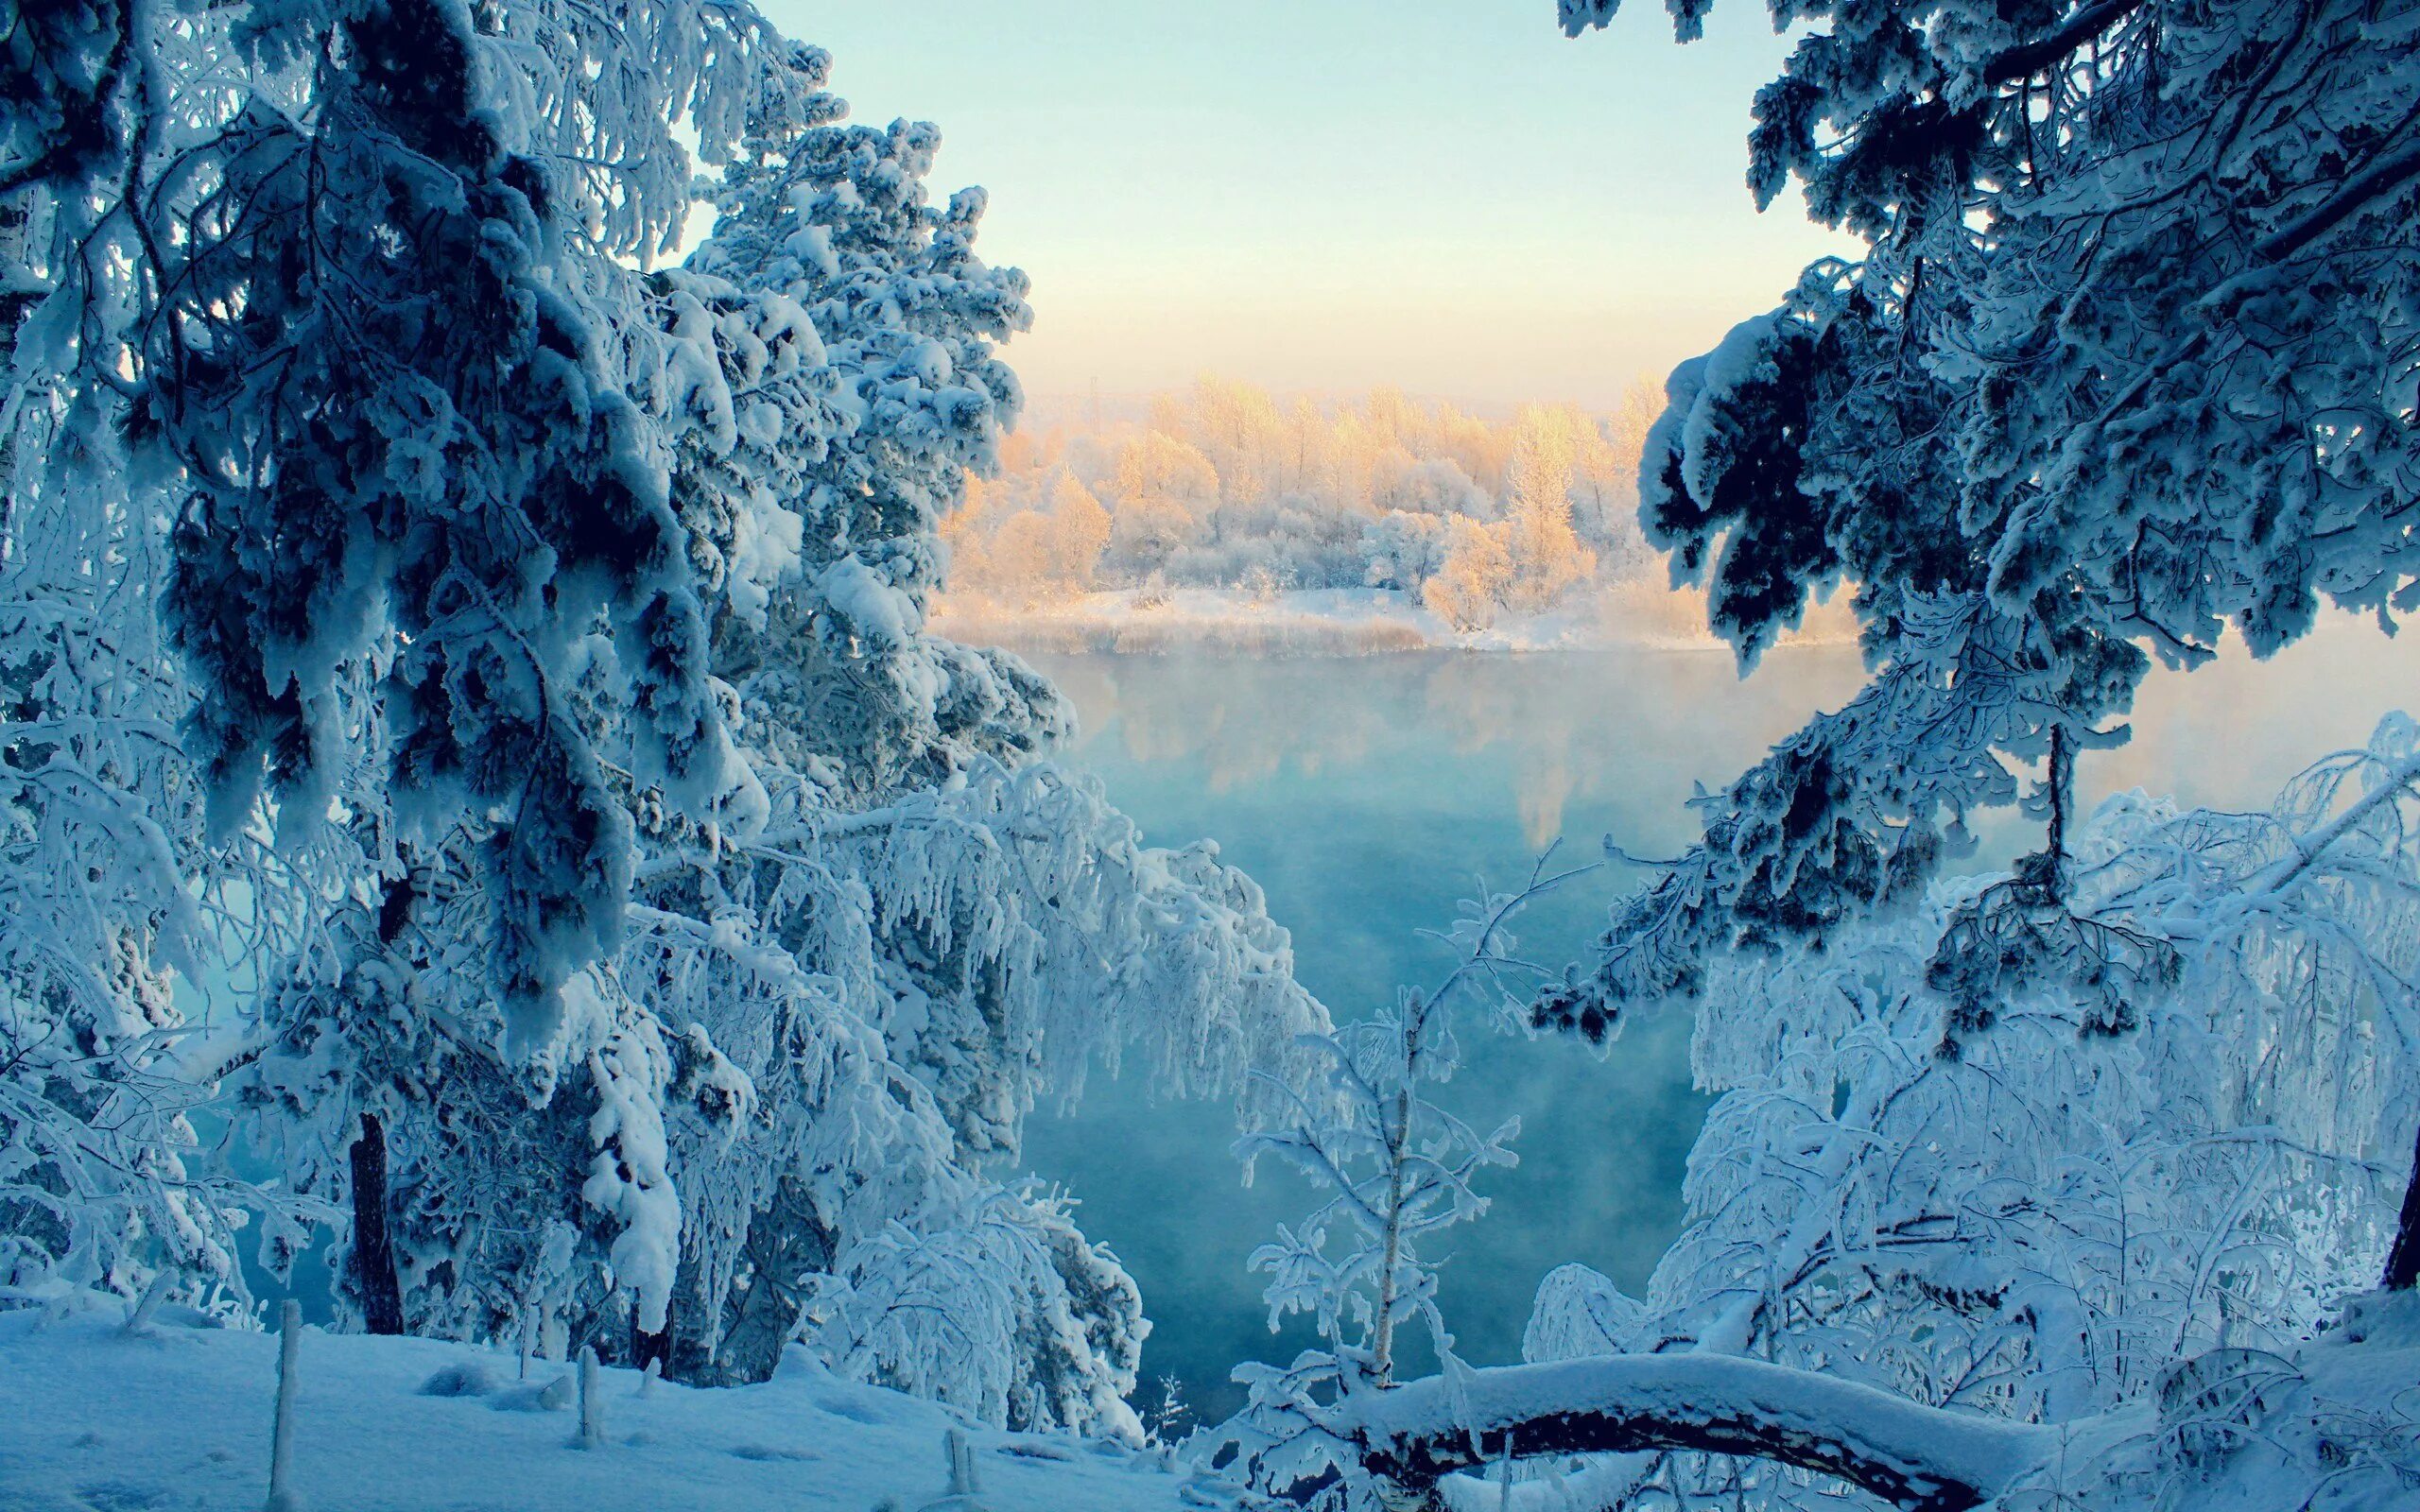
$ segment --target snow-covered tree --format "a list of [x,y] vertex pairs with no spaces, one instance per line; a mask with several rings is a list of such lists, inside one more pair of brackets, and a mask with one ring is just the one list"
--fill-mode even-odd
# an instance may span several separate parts
[[[1686,1226],[1638,1300],[1580,1265],[1555,1272],[1541,1289],[1520,1366],[1465,1373],[1323,1408],[1312,1420],[1361,1454],[1363,1471],[1415,1494],[1507,1453],[1541,1462],[1522,1494],[1541,1506],[1727,1503],[1779,1507],[1837,1505],[1842,1480],[1899,1506],[1957,1506],[2052,1479],[2083,1508],[2160,1504],[2133,1486],[2119,1425],[2262,1360],[2281,1362],[2375,1279],[2392,1241],[2420,1104],[2411,1094],[2420,1010],[2420,727],[2395,714],[2365,748],[2336,753],[2295,779],[2267,813],[2188,812],[2134,792],[2112,799],[2074,837],[2072,895],[2044,924],[2080,917],[2097,929],[2045,928],[2030,969],[1946,980],[1940,948],[1995,877],[1941,883],[1912,910],[1841,925],[1821,944],[1721,961],[1707,984],[1692,1057],[1699,1080],[1722,1091],[1689,1162]],[[2137,1022],[2112,1033],[2096,950],[2114,936],[2173,955],[2172,988],[2136,995]],[[1952,1003],[1980,993],[1995,1003],[1995,1023],[1945,1054],[1942,1027]],[[2322,1458],[2295,1470],[2307,1489],[2336,1469]]]
[[[432,893],[477,920],[455,1003],[437,996],[381,1029],[406,1043],[441,1023],[465,1053],[486,1055],[536,1128],[562,1073],[599,1048],[589,974],[616,944],[635,864],[634,796],[713,826],[748,827],[765,802],[731,741],[731,714],[707,659],[714,599],[780,569],[758,546],[783,533],[746,474],[789,421],[806,447],[838,420],[799,376],[821,354],[796,312],[740,308],[633,268],[679,235],[692,194],[684,130],[719,158],[785,46],[745,9],[671,7],[617,16],[543,5],[469,9],[407,1],[221,13],[200,29],[151,13],[128,44],[147,78],[125,208],[96,231],[86,265],[132,266],[125,311],[87,309],[85,374],[123,377],[139,507],[177,519],[160,613],[193,681],[185,733],[221,844],[273,813],[280,854],[310,871],[297,939],[256,941],[245,972],[286,1004],[289,972],[371,995],[363,942],[390,943]],[[325,1108],[353,1168],[354,1228],[353,1281],[372,1327],[401,1328],[386,1249],[384,1128],[354,1101]],[[748,394],[738,436],[717,344],[734,345],[778,395]],[[313,1049],[327,1068],[358,1066],[377,1037],[322,1022]],[[710,472],[721,490],[677,489]]]
[[[1127,1433],[1142,1318],[1132,1281],[1055,1195],[999,1179],[1036,1101],[1077,1094],[1089,1066],[1131,1058],[1169,1093],[1250,1090],[1248,1069],[1289,1074],[1297,1036],[1324,1026],[1255,890],[1206,849],[1149,850],[1093,787],[1032,760],[1066,725],[1058,697],[1021,663],[925,635],[943,517],[994,455],[1019,395],[994,347],[1028,321],[1023,276],[974,254],[980,192],[929,201],[930,126],[848,127],[820,53],[786,43],[746,6],[337,0],[269,9],[34,8],[0,61],[29,104],[9,121],[0,221],[8,262],[6,658],[5,1071],[0,1071],[0,1252],[11,1273],[133,1286],[156,1264],[230,1279],[233,1189],[179,1165],[186,1108],[232,1073],[244,1125],[287,1177],[265,1235],[273,1266],[300,1250],[296,1216],[341,1211],[340,1296],[362,1323],[654,1359],[698,1382],[760,1378],[802,1337],[844,1367],[1013,1422]],[[700,159],[717,171],[716,233],[681,267],[655,266],[689,220]],[[237,1001],[204,1040],[177,1022],[170,974]]]
[[954,589],[1029,602],[1090,590],[1112,530],[1111,515],[1072,471],[1060,470],[1040,505],[1014,508],[1003,519],[984,521],[982,508],[971,505],[942,521],[943,536],[951,547],[950,583]]
[[1423,582],[1422,602],[1458,630],[1480,630],[1492,625],[1505,604],[1515,576],[1507,529],[1457,516],[1447,525],[1444,551],[1437,569]]
[[1318,1038],[1317,1049],[1329,1059],[1320,1098],[1332,1097],[1338,1112],[1322,1118],[1312,1098],[1298,1096],[1293,1125],[1247,1137],[1238,1149],[1248,1165],[1263,1154],[1282,1158],[1327,1188],[1327,1201],[1251,1258],[1253,1269],[1269,1271],[1272,1332],[1288,1313],[1308,1314],[1332,1349],[1365,1352],[1371,1382],[1382,1387],[1393,1379],[1396,1332],[1409,1320],[1425,1320],[1440,1341],[1446,1337],[1434,1301],[1435,1273],[1420,1250],[1426,1236],[1484,1212],[1471,1179],[1486,1165],[1510,1164],[1517,1119],[1484,1136],[1426,1097],[1424,1086],[1448,1080],[1460,1056],[1445,1008],[1413,989],[1393,1007]]
[[1022,403],[1014,376],[994,349],[1030,321],[1023,273],[984,264],[973,248],[986,198],[970,189],[935,207],[925,183],[941,139],[930,124],[896,122],[881,129],[839,124],[832,97],[819,91],[785,123],[760,125],[723,185],[717,232],[691,260],[692,267],[797,305],[820,332],[852,423],[825,455],[806,461],[802,490],[789,501],[804,524],[804,573],[817,579],[807,592],[782,596],[761,627],[747,616],[727,616],[717,625],[718,673],[744,692],[752,722],[783,744],[773,752],[797,768],[828,760],[863,799],[908,781],[943,781],[975,754],[1026,754],[1064,722],[1056,698],[1011,659],[953,645],[918,633],[942,571],[938,523],[959,503],[966,476],[994,468],[999,438]]
[[[1778,311],[1741,323],[1716,351],[1675,370],[1641,470],[1642,515],[1679,579],[1709,584],[1711,619],[1749,662],[1821,592],[1850,582],[1877,678],[1865,696],[1788,742],[1709,807],[1707,842],[1682,874],[1619,912],[1592,977],[1547,1005],[1544,1018],[1601,1034],[1630,999],[1685,986],[1701,954],[1777,932],[1807,936],[1921,878],[1962,837],[1964,814],[2019,798],[2009,765],[2123,738],[2117,717],[2153,662],[2189,668],[2207,660],[2224,625],[2263,653],[2303,633],[2323,600],[2390,618],[2414,602],[2406,513],[2415,488],[2412,292],[2420,284],[2420,141],[2410,9],[2402,5],[1918,4],[1776,7],[1778,22],[1819,22],[1758,100],[1750,184],[1765,203],[1794,175],[1817,217],[1865,241],[1860,261],[1814,264]],[[1609,18],[1612,0],[1567,0],[1563,18],[1573,32]],[[1685,40],[1704,8],[1673,7]]]
[[[2001,9],[1928,3],[1863,9],[1805,38],[1786,76],[1760,94],[1751,183],[1767,201],[1795,174],[1817,215],[1866,240],[1865,260],[1811,266],[1788,301],[1675,372],[1642,469],[1643,516],[1681,579],[1708,582],[1712,621],[1750,660],[1823,589],[1852,581],[1876,679],[1853,704],[1812,724],[1708,804],[1706,841],[1651,888],[1619,907],[1594,971],[1541,1003],[1539,1019],[1601,1038],[1630,1001],[1696,985],[1707,951],[1818,935],[1865,908],[1910,894],[1962,840],[1968,813],[2022,800],[2049,822],[2042,858],[1945,940],[1956,950],[1999,940],[2067,882],[2060,837],[2075,755],[2125,738],[2118,717],[2153,662],[2188,668],[2208,660],[2225,625],[2263,653],[2303,633],[2323,600],[2393,620],[2416,592],[2403,517],[2415,490],[2413,387],[2420,358],[2407,307],[2420,281],[2420,139],[2409,8],[2100,5]],[[2028,796],[2010,761],[2045,763],[2048,780]],[[1566,26],[1601,22],[1611,7],[1572,4]]]
[[1370,586],[1417,593],[1444,566],[1450,535],[1447,516],[1394,508],[1368,526],[1360,548],[1367,560],[1363,580]]
[[[1709,985],[1694,1058],[1701,1082],[1724,1091],[1691,1162],[1688,1227],[1661,1264],[1643,1306],[1575,1268],[1543,1291],[1526,1352],[1532,1360],[1685,1348],[1817,1366],[1924,1401],[2043,1422],[2068,1423],[2152,1393],[2183,1358],[2215,1348],[2283,1349],[2373,1277],[2392,1228],[2404,1127],[2415,1118],[2408,1083],[2416,917],[2397,880],[2412,868],[2413,730],[2398,716],[2366,750],[2337,755],[2296,781],[2268,815],[2186,814],[2134,793],[2114,800],[2077,838],[2075,903],[2095,924],[2176,957],[2176,990],[2144,996],[2136,1027],[2113,1036],[2100,992],[2045,960],[1982,984],[1946,982],[1935,958],[1988,880],[1949,885],[1905,919],[1854,925],[1778,963],[1728,964]],[[1996,1029],[1942,1055],[1944,1001],[1980,990],[1996,1001]],[[1741,1480],[1737,1465],[1631,1468],[1703,1490]],[[1820,1495],[1767,1484],[1772,1505]]]
[[[710,691],[736,775],[706,809],[684,808],[631,764],[612,768],[631,860],[623,926],[608,951],[569,977],[555,1039],[516,1055],[488,980],[490,887],[462,839],[415,850],[404,876],[335,910],[325,949],[298,957],[279,985],[245,1095],[299,1188],[351,1194],[347,1293],[374,1326],[384,1295],[399,1327],[648,1359],[695,1383],[763,1379],[789,1341],[807,1338],[839,1366],[1024,1425],[1137,1432],[1129,1407],[1143,1324],[1132,1283],[1051,1195],[1003,1185],[985,1166],[1014,1156],[1024,1117],[1040,1098],[1075,1096],[1089,1062],[1132,1055],[1170,1093],[1242,1089],[1247,1069],[1288,1067],[1295,1035],[1322,1023],[1254,889],[1204,850],[1150,851],[1092,787],[1028,760],[1064,726],[1057,696],[1018,662],[925,635],[924,613],[940,571],[938,524],[971,470],[986,469],[1018,395],[993,346],[1025,322],[1022,276],[974,256],[979,195],[931,206],[923,182],[939,140],[927,126],[847,127],[818,52],[778,49],[722,183],[717,230],[686,265],[646,281],[643,340],[667,351],[639,412],[667,437],[666,494],[689,535]],[[638,743],[651,707],[624,694],[620,647],[595,631],[576,639],[564,707],[602,749]]]
[[[561,1029],[569,980],[612,948],[633,859],[623,781],[704,817],[744,783],[708,662],[708,593],[670,485],[677,436],[700,416],[653,408],[697,372],[689,344],[650,318],[650,283],[628,265],[669,247],[688,211],[690,159],[675,129],[694,122],[719,157],[773,40],[748,10],[676,5],[621,17],[543,4],[473,10],[436,0],[365,1],[266,11],[230,31],[226,65],[249,60],[248,89],[196,79],[189,107],[214,115],[194,150],[144,164],[135,254],[156,291],[143,322],[132,426],[152,470],[174,468],[182,501],[164,611],[200,688],[186,735],[211,785],[213,831],[229,834],[266,792],[290,842],[302,841],[343,803],[373,865],[394,875],[404,850],[456,846],[493,908],[489,959],[515,1053],[542,1052]],[[608,650],[615,672],[595,686],[631,713],[610,748],[573,689]]]
[[0,515],[0,1285],[53,1280],[131,1292],[163,1267],[182,1273],[188,1287],[243,1290],[233,1232],[252,1208],[292,1227],[204,1158],[189,1115],[208,1095],[207,1084],[186,1075],[179,1051],[192,1032],[172,993],[175,976],[199,981],[260,896],[246,876],[263,859],[248,839],[218,866],[199,852],[199,785],[172,736],[183,689],[153,622],[154,594],[166,546],[164,515],[129,498],[110,435],[82,428],[100,406],[88,389],[26,353],[9,395],[5,515]]
[[1050,570],[1054,578],[1076,592],[1090,587],[1111,530],[1111,517],[1092,492],[1071,472],[1063,472],[1053,484],[1049,499],[1050,537]]
[[0,129],[0,1286],[86,1286],[242,1305],[236,1229],[255,1216],[270,1244],[291,1237],[308,1206],[274,1199],[233,1179],[204,1148],[190,1115],[210,1096],[216,1027],[186,1022],[174,983],[197,983],[251,940],[281,937],[274,894],[284,876],[250,834],[213,857],[200,849],[201,784],[174,737],[186,693],[155,615],[171,517],[121,440],[126,412],[120,322],[140,300],[128,263],[109,250],[128,228],[127,176],[159,123],[137,124],[147,64],[126,8],[66,4],[12,10],[0,80],[9,106]]
[[1551,608],[1596,573],[1596,554],[1583,544],[1572,524],[1572,507],[1566,499],[1550,497],[1535,501],[1517,497],[1503,527],[1513,576],[1507,589],[1512,607],[1534,611]]
[[1363,1485],[1355,1443],[1327,1430],[1325,1414],[1358,1396],[1386,1392],[1394,1383],[1403,1328],[1422,1323],[1436,1356],[1450,1373],[1460,1368],[1436,1295],[1440,1256],[1433,1246],[1446,1230],[1483,1216],[1490,1203],[1475,1183],[1488,1168],[1513,1166],[1517,1117],[1485,1132],[1433,1101],[1434,1089],[1450,1080],[1461,1060],[1452,1021],[1464,997],[1477,997],[1500,1017],[1518,1012],[1540,969],[1520,957],[1509,925],[1534,899],[1599,868],[1601,862],[1551,872],[1549,849],[1520,890],[1466,900],[1452,930],[1437,935],[1459,957],[1453,971],[1430,990],[1406,989],[1392,1007],[1303,1041],[1314,1054],[1314,1073],[1304,1087],[1270,1082],[1283,1109],[1270,1126],[1245,1135],[1235,1147],[1248,1173],[1263,1157],[1281,1160],[1306,1177],[1320,1197],[1313,1210],[1251,1256],[1251,1268],[1267,1271],[1270,1330],[1295,1313],[1311,1317],[1322,1344],[1284,1367],[1247,1364],[1236,1372],[1250,1393],[1244,1412],[1213,1434],[1221,1456],[1241,1459],[1243,1475],[1257,1487],[1298,1498],[1325,1488],[1332,1496]]
[[1374,464],[1371,501],[1372,508],[1383,512],[1405,512],[1428,518],[1461,514],[1486,516],[1496,507],[1486,492],[1454,460],[1444,457],[1418,457],[1398,445],[1381,453]]

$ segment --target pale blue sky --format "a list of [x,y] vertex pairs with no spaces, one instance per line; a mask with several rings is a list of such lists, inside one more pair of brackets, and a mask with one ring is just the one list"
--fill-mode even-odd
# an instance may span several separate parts
[[1609,404],[1632,378],[1708,347],[1735,320],[1773,304],[1805,262],[1839,244],[1806,219],[1794,198],[1757,216],[1743,187],[1749,101],[1787,51],[1754,0],[1718,7],[1705,42],[1675,46],[1661,4],[1634,0],[1612,29],[1571,42],[1557,29],[1552,0],[865,0],[849,6],[769,0],[765,8],[789,34],[832,50],[837,88],[870,124],[906,115],[936,120],[945,133],[939,188],[981,182],[993,195],[984,249],[1032,275],[1037,326],[1009,351],[1033,394],[1136,393],[1215,370],[1288,390],[1355,391],[1378,384],[1494,406],[1531,397]]

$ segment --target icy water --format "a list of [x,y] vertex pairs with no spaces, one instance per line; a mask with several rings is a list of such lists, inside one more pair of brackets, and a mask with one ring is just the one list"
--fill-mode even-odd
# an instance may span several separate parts
[[[1212,838],[1266,889],[1271,914],[1292,931],[1299,976],[1340,1018],[1368,1013],[1404,985],[1436,981],[1448,958],[1418,931],[1446,925],[1481,877],[1499,887],[1525,875],[1538,850],[1561,837],[1565,860],[1594,858],[1605,834],[1636,855],[1667,852],[1688,840],[1692,782],[1717,786],[1816,710],[1844,702],[1862,679],[1852,649],[1806,647],[1778,650],[1745,682],[1719,652],[1448,653],[1291,660],[1032,655],[1079,709],[1084,729],[1062,759],[1094,772],[1155,845]],[[1489,1177],[1494,1211],[1453,1237],[1441,1297],[1461,1354],[1477,1364],[1513,1360],[1536,1281],[1558,1263],[1583,1260],[1636,1293],[1678,1227],[1684,1162],[1706,1105],[1690,1084],[1686,1022],[1677,1015],[1634,1024],[1605,1057],[1463,1024],[1464,1069],[1448,1099],[1472,1119],[1522,1118],[1519,1168]],[[1241,1400],[1226,1373],[1238,1359],[1288,1359],[1308,1336],[1297,1326],[1272,1336],[1247,1256],[1305,1206],[1306,1188],[1266,1164],[1249,1190],[1228,1152],[1233,1124],[1226,1107],[1154,1101],[1141,1086],[1098,1077],[1072,1114],[1037,1113],[1029,1127],[1026,1163],[1079,1196],[1086,1232],[1113,1246],[1138,1280],[1154,1327],[1145,1353],[1146,1398],[1172,1377],[1198,1416],[1213,1421]],[[2258,805],[2308,759],[2363,740],[2387,708],[2420,708],[2420,651],[2347,622],[2265,664],[2237,655],[2192,676],[2157,679],[2140,699],[2130,747],[2087,757],[2078,774],[2090,798],[2143,784],[2198,802]],[[1524,954],[1559,963],[1583,954],[1611,898],[1638,874],[1614,871],[1587,878],[1534,907],[1519,933]]]

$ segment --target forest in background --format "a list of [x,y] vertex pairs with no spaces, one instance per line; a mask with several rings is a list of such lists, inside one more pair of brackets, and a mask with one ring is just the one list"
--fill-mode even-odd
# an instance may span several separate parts
[[1648,430],[1664,404],[1660,385],[1642,377],[1610,413],[1554,404],[1528,404],[1497,421],[1386,388],[1343,401],[1278,396],[1244,382],[1206,376],[1183,392],[1153,396],[1145,420],[1061,426],[1005,438],[997,476],[969,479],[964,504],[943,521],[951,593],[1016,610],[1104,591],[1129,591],[1145,610],[1177,588],[1236,590],[1261,601],[1296,589],[1395,590],[1461,631],[1484,630],[1505,614],[1548,611],[1593,589],[1656,600],[1669,594],[1662,563],[1644,540],[1637,519],[1637,469]]

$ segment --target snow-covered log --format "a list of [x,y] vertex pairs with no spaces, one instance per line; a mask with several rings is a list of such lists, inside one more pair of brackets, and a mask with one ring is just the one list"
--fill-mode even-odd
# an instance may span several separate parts
[[1684,1356],[1615,1356],[1478,1370],[1427,1379],[1344,1402],[1329,1427],[1361,1443],[1363,1468],[1374,1476],[1413,1492],[1431,1491],[1444,1474],[1484,1467],[1503,1458],[1682,1450],[1768,1459],[1839,1478],[1909,1512],[1962,1512],[1990,1500],[2036,1465],[2057,1436],[2050,1429],[1922,1405],[1884,1391],[1808,1371],[1743,1359],[1700,1354]]

